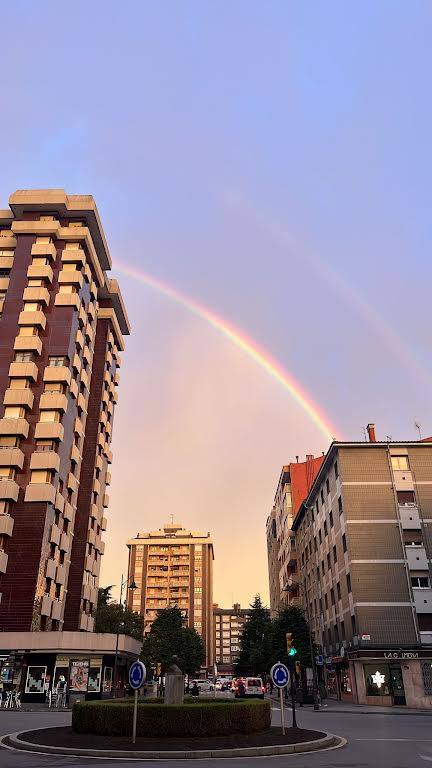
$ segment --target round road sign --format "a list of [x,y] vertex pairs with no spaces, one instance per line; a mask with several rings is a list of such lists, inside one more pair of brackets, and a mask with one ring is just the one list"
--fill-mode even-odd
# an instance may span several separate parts
[[275,686],[279,688],[283,688],[287,686],[289,679],[289,671],[287,667],[282,663],[278,662],[271,667],[270,674],[271,678]]
[[144,664],[140,661],[135,661],[131,666],[129,670],[129,684],[133,690],[138,690],[144,684],[146,677],[146,668]]

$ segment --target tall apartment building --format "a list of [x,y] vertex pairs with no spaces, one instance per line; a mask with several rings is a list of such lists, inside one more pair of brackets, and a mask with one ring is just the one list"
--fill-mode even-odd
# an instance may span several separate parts
[[100,564],[104,549],[102,533],[106,528],[107,487],[110,483],[109,465],[112,460],[110,446],[123,335],[129,333],[129,324],[117,282],[106,275],[112,263],[94,199],[87,195],[67,196],[63,190],[16,191],[10,198],[10,209],[0,211],[0,564],[0,628],[3,632],[41,630],[93,630]]
[[316,640],[321,644],[326,658],[328,687],[332,695],[362,703],[387,705],[396,704],[423,708],[432,706],[432,445],[431,441],[405,442],[376,442],[374,426],[369,424],[370,443],[336,442],[332,443],[313,485],[293,524],[300,568],[299,579],[302,600],[308,612]]
[[293,462],[282,467],[274,499],[272,511],[267,520],[266,528],[271,614],[275,615],[280,607],[298,599],[297,582],[297,561],[294,538],[291,528],[293,520],[306,496],[323,461],[323,457],[315,458],[311,455],[307,455],[305,462]]
[[126,542],[129,549],[128,583],[134,580],[138,588],[128,592],[127,603],[129,608],[144,616],[144,634],[149,632],[158,610],[171,606],[178,606],[184,614],[187,625],[195,628],[202,637],[206,648],[206,666],[210,667],[213,663],[214,654],[212,585],[213,585],[213,544],[209,533],[206,535],[184,529],[178,523],[167,524],[161,529],[147,533],[138,533],[137,537]]
[[239,603],[235,603],[232,608],[220,608],[216,603],[213,607],[215,655],[215,663],[220,674],[229,674],[233,673],[235,664],[237,660],[240,650],[240,638],[243,628],[245,622],[249,613],[248,609],[242,609]]

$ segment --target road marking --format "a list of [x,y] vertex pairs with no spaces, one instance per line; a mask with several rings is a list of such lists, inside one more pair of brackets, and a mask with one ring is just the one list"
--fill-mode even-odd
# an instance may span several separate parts
[[423,755],[419,755],[420,759],[423,759],[421,760],[432,762],[432,757],[427,756]]
[[388,742],[386,741],[393,742],[432,742],[432,739],[424,739],[418,738],[414,739],[408,738],[356,738],[355,741],[379,741]]

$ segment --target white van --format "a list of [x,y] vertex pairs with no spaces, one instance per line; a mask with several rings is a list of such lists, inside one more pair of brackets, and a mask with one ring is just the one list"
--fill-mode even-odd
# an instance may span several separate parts
[[246,677],[244,680],[245,696],[264,698],[265,688],[262,679],[258,677]]

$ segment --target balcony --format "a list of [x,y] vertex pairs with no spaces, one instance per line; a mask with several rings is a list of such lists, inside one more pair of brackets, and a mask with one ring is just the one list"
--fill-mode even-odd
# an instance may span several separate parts
[[65,585],[66,581],[66,565],[58,565],[56,571],[56,573],[55,580],[57,584]]
[[79,294],[71,291],[70,293],[60,293],[56,294],[54,302],[56,306],[71,306],[78,310],[81,302],[80,299]]
[[72,472],[69,472],[67,479],[66,485],[68,489],[72,490],[72,492],[74,492],[78,491],[79,482],[75,476]]
[[55,579],[57,566],[56,565],[55,561],[53,559],[49,558],[46,563],[46,573],[45,571],[46,578],[53,580]]
[[414,485],[411,470],[393,470],[394,482],[396,491],[409,490],[414,490]]
[[[7,269],[11,270],[13,267],[14,257],[12,252],[11,251],[12,255],[10,256],[0,256],[0,269]],[[0,241],[0,250],[3,250],[1,240]]]
[[[58,221],[54,220],[43,221],[39,220],[31,220],[17,219],[11,222],[11,229],[13,233],[24,234],[33,234],[39,236],[45,236],[56,235],[59,225]],[[46,248],[48,244],[44,244],[43,247]],[[37,247],[35,243],[32,247],[33,248]]]
[[34,278],[47,280],[52,284],[53,278],[53,271],[50,265],[35,265],[31,264],[28,268],[27,273],[28,278],[30,279]]
[[84,337],[82,332],[81,329],[78,329],[76,334],[75,341],[77,346],[81,349],[83,349],[85,344]]
[[399,513],[401,524],[403,530],[411,530],[409,529],[419,530],[421,526],[418,508],[416,504],[406,504],[404,505],[399,505]]
[[35,335],[31,336],[20,336],[20,335],[15,338],[14,347],[14,351],[32,351],[39,355],[41,354],[42,348],[42,341],[39,336]]
[[70,459],[77,464],[80,462],[82,457],[78,448],[74,443],[72,446],[71,452]]
[[57,472],[59,471],[60,462],[60,458],[59,454],[51,450],[46,451],[41,451],[33,452],[30,459],[30,470],[42,469],[53,470]]
[[432,613],[432,588],[413,588],[414,601],[415,607],[417,613]]
[[73,356],[72,363],[72,367],[78,374],[81,370],[82,366],[82,362],[80,357],[76,352]]
[[6,573],[8,560],[8,556],[1,548],[0,550],[0,573]]
[[31,409],[33,406],[34,398],[34,394],[30,388],[20,389],[15,389],[9,388],[5,390],[4,399],[4,405],[16,405],[25,407]]
[[51,529],[49,537],[49,541],[54,544],[58,545],[60,541],[61,532],[59,527],[54,523],[53,523],[51,527]]
[[92,631],[90,630],[89,629],[89,624],[88,619],[91,618],[84,613],[82,613],[80,617],[80,621],[79,628],[82,631]]
[[33,381],[37,381],[38,375],[38,370],[37,365],[33,362],[27,362],[15,361],[10,364],[9,369],[9,376],[12,378],[29,378],[33,380]]
[[106,487],[111,485],[111,474],[108,470],[106,473],[105,480]]
[[[54,243],[50,242],[51,243],[36,243],[32,245],[31,252],[31,256],[42,257],[48,257],[55,261],[56,257],[56,249]],[[53,222],[54,225],[57,222]]]
[[63,425],[59,422],[37,422],[35,429],[35,439],[50,439],[62,441],[64,436],[64,429]]
[[3,499],[17,502],[19,491],[19,487],[15,480],[11,479],[3,478],[0,481],[0,500],[4,500]]
[[107,529],[107,520],[106,516],[101,518],[100,527],[102,531],[106,531]]
[[62,251],[61,260],[62,263],[80,263],[85,266],[86,262],[86,256],[84,250],[81,248],[77,248],[75,249],[65,249]]
[[54,503],[56,494],[56,490],[51,483],[29,483],[26,488],[24,500],[26,502],[41,502]]
[[67,385],[69,385],[71,381],[71,371],[67,365],[57,366],[53,365],[45,367],[43,377],[44,382],[64,383]]
[[0,536],[4,536],[8,537],[12,536],[14,524],[14,519],[10,515],[6,514],[0,514]]
[[75,510],[73,506],[68,502],[66,501],[64,505],[64,509],[63,513],[65,520],[67,520],[72,524],[73,524],[75,516]]
[[59,284],[73,285],[78,286],[81,288],[83,283],[83,274],[79,271],[75,270],[69,271],[62,269],[59,273],[59,279],[58,277]]
[[46,317],[43,311],[39,310],[33,311],[24,311],[24,310],[19,313],[18,324],[20,326],[38,326],[45,330],[46,324]]
[[78,393],[77,403],[77,407],[81,413],[87,414],[87,404],[86,399],[82,393]]
[[84,430],[83,425],[80,418],[76,417],[74,421],[73,430],[75,434],[81,437],[84,435]]
[[51,614],[51,618],[54,620],[61,621],[63,612],[63,604],[62,600],[54,599],[52,605]]
[[50,617],[51,615],[52,606],[53,600],[48,594],[44,594],[42,599],[41,608],[41,615],[44,616]]
[[4,467],[12,467],[22,469],[24,461],[24,455],[21,449],[14,447],[1,447],[0,452],[0,465]]
[[428,562],[425,549],[423,546],[415,546],[407,545],[405,549],[408,566],[410,570],[428,570]]
[[70,383],[70,387],[69,388],[70,394],[73,398],[77,399],[78,395],[78,385],[76,380],[72,379]]
[[87,373],[84,369],[82,369],[80,379],[81,381],[84,385],[87,390],[89,387],[89,377]]
[[93,492],[99,495],[101,492],[101,485],[99,480],[95,478],[94,477],[93,484]]
[[29,430],[29,424],[25,418],[2,418],[0,421],[0,435],[13,436],[19,436],[25,438],[27,438]]
[[26,302],[35,302],[42,303],[48,306],[50,296],[48,290],[43,287],[28,287],[24,289],[23,296],[23,300]]
[[115,386],[118,386],[120,382],[120,374],[117,372],[114,376],[113,381]]
[[0,235],[0,249],[3,250],[11,249],[15,249],[17,242],[17,241],[16,237],[11,234],[7,234],[9,235]]
[[8,277],[1,277],[0,275],[0,290],[3,291],[7,291],[9,287],[10,278]]
[[59,490],[57,490],[54,505],[56,510],[62,513],[64,509],[66,503],[64,498]]
[[96,577],[98,577],[100,572],[100,570],[101,560],[99,559],[98,561],[94,561],[92,569],[92,574]]
[[51,391],[41,393],[39,408],[40,406],[40,410],[58,410],[63,413],[67,411],[68,404],[68,400],[65,394],[60,393]]
[[61,535],[59,545],[60,550],[66,553],[70,551],[71,546],[71,542],[70,535],[66,533],[63,532]]
[[103,497],[103,507],[106,508],[109,506],[109,495],[105,493]]

